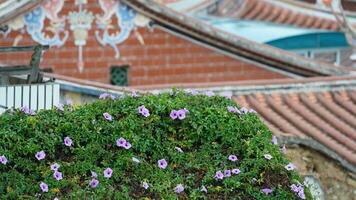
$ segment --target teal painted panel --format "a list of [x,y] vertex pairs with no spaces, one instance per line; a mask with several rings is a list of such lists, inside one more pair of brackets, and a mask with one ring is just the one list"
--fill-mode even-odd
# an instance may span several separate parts
[[344,47],[348,47],[349,46],[346,40],[344,33],[338,32],[323,32],[321,33],[310,33],[302,35],[295,36],[283,38],[267,42],[266,44],[283,49],[287,50],[308,49],[332,48]]

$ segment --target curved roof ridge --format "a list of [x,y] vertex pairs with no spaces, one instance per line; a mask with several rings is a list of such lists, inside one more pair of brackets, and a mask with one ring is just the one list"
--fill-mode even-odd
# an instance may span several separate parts
[[159,4],[151,0],[120,0],[130,6],[138,12],[152,19],[154,25],[170,30],[176,33],[181,34],[205,45],[218,49],[224,53],[236,56],[250,60],[264,66],[292,73],[303,77],[337,75],[346,75],[350,73],[346,70],[340,69],[330,64],[318,62],[266,45],[260,44],[226,32],[216,28],[202,21],[175,11]]

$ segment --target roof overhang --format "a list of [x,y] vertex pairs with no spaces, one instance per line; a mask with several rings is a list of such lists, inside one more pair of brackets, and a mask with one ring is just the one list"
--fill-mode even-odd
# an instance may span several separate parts
[[46,0],[6,0],[8,1],[0,2],[0,26],[6,23],[10,20],[16,17],[26,13],[32,10],[36,7],[40,5],[41,3],[45,1]]

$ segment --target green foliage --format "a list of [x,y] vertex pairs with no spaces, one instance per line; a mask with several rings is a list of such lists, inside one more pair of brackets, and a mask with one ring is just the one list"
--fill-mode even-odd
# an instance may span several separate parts
[[[288,171],[283,167],[289,163],[283,156],[278,146],[271,144],[271,133],[255,114],[251,113],[240,115],[228,112],[227,106],[237,106],[234,102],[223,97],[216,96],[210,97],[203,95],[189,95],[176,90],[173,94],[148,95],[139,97],[126,96],[115,100],[99,100],[95,103],[76,108],[65,106],[64,111],[51,110],[41,111],[34,116],[30,116],[18,110],[0,115],[0,155],[5,155],[9,162],[5,165],[0,164],[0,191],[1,199],[52,199],[56,197],[63,199],[298,199],[297,195],[289,188],[292,183],[301,183],[301,179],[295,171]],[[239,167],[241,173],[219,181],[214,178],[216,172]],[[179,110],[185,108],[190,111],[184,120],[171,120],[170,113],[173,109]],[[57,182],[49,166],[55,162],[60,163],[60,170],[63,174],[63,179]],[[116,146],[116,140],[122,136],[133,145],[129,150]],[[90,188],[91,171],[97,172],[99,183],[97,188]],[[147,118],[137,112],[142,104],[151,112]],[[113,169],[113,175],[109,180],[103,176],[103,170],[109,167]],[[161,159],[166,159],[169,166],[165,169],[160,169],[156,162]],[[34,155],[42,150],[46,152],[46,159],[38,161]],[[183,184],[185,188],[184,192],[177,194],[173,191],[177,184]],[[43,181],[48,184],[49,192],[43,193],[38,185]],[[68,147],[63,144],[63,139],[68,136],[73,140],[73,146]],[[238,155],[239,161],[235,162],[227,160],[230,154]],[[114,117],[112,121],[105,120],[103,115],[106,111]],[[274,190],[269,196],[260,190],[267,187]],[[141,186],[144,180],[151,186],[146,190]],[[266,160],[263,154],[269,154],[274,157],[270,160]],[[208,189],[207,193],[201,192],[202,185]],[[174,147],[180,147],[185,153],[178,152]],[[306,197],[310,200],[310,193],[305,189]],[[133,162],[132,157],[139,159],[140,163]]]

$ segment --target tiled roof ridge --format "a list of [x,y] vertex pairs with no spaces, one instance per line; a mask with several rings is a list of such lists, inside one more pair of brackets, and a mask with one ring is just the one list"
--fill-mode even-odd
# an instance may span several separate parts
[[202,21],[186,15],[174,11],[166,7],[156,3],[151,0],[120,0],[124,3],[127,4],[138,12],[152,19],[154,27],[155,26],[161,27],[190,38],[207,46],[218,49],[228,55],[233,55],[264,65],[265,67],[269,67],[292,73],[301,76],[307,77],[311,76],[340,75],[350,74],[350,72],[336,67],[330,64],[318,62],[275,48],[248,40],[226,32],[216,28]]

